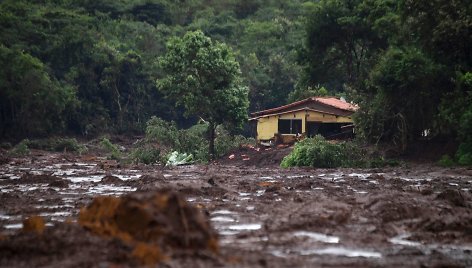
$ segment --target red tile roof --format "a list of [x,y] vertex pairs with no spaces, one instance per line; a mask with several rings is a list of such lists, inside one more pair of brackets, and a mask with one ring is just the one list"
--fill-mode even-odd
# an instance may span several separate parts
[[312,97],[303,100],[291,103],[286,105],[265,110],[252,113],[253,116],[257,116],[275,113],[311,102],[316,102],[342,110],[347,111],[353,112],[357,110],[358,106],[339,99],[334,97]]
[[357,106],[337,98],[331,97],[316,97],[315,100],[324,104],[337,108],[344,110],[351,111],[355,111],[359,108]]

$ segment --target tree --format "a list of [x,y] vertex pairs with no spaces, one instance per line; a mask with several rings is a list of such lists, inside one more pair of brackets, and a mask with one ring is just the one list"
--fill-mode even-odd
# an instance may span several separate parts
[[159,58],[159,63],[166,75],[157,81],[158,87],[163,94],[176,102],[176,105],[184,107],[186,116],[194,115],[208,121],[209,156],[213,159],[215,150],[214,145],[216,125],[223,124],[239,127],[247,120],[248,96],[248,89],[241,84],[239,65],[229,47],[222,43],[214,42],[200,31],[188,32],[181,38],[175,37],[169,41],[166,54]]
[[321,83],[333,89],[341,89],[345,87],[358,86],[367,76],[370,69],[374,64],[378,53],[387,47],[386,39],[383,35],[385,29],[384,24],[395,24],[393,23],[384,23],[394,5],[394,1],[364,0],[340,1],[336,0],[322,0],[313,6],[313,10],[307,19],[307,36],[304,50],[300,54],[300,62],[305,64],[305,86],[313,86]]
[[442,91],[450,85],[443,67],[432,60],[420,50],[416,48],[408,47],[404,48],[389,48],[370,73],[370,78],[366,81],[367,89],[363,91],[363,98],[359,104],[361,108],[357,115],[356,122],[361,133],[371,140],[382,140],[396,144],[403,151],[407,149],[408,143],[415,140],[424,135],[425,131],[431,131],[434,123],[434,117],[437,113]]

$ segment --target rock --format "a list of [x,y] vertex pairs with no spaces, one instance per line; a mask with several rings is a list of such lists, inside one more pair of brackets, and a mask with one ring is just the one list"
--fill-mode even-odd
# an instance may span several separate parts
[[115,176],[111,175],[106,175],[106,176],[102,178],[100,182],[102,183],[109,184],[119,184],[124,183],[122,182],[124,181],[119,178]]
[[[177,192],[168,189],[151,192],[139,192],[121,197],[96,197],[91,204],[80,211],[78,223],[92,232],[97,234],[116,238],[133,243],[148,243],[152,248],[143,246],[135,254],[157,259],[160,253],[169,250],[189,250],[197,252],[206,250],[216,253],[218,249],[217,235],[210,225],[208,220],[202,212],[188,203],[182,195]],[[157,249],[152,247],[157,245]]]
[[48,184],[49,187],[66,188],[70,187],[69,186],[70,181],[65,179],[60,179],[62,180],[57,180],[53,181]]

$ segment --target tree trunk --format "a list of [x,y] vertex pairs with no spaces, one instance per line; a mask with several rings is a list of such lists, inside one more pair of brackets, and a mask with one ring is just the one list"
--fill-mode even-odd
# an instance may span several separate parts
[[208,130],[209,148],[209,158],[210,160],[214,160],[215,158],[215,147],[214,143],[215,137],[215,128],[216,128],[215,124],[211,121],[209,123]]

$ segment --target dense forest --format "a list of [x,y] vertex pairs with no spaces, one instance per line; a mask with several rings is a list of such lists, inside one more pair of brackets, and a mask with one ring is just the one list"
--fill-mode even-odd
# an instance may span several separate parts
[[264,0],[136,0],[101,1],[81,0],[5,0],[0,3],[0,139],[16,139],[54,135],[77,135],[92,137],[105,132],[120,133],[143,133],[147,121],[153,116],[175,121],[183,128],[194,124],[198,118],[186,118],[182,107],[175,108],[175,101],[159,91],[159,82],[166,77],[161,61],[168,50],[166,45],[174,37],[181,37],[190,31],[200,30],[214,41],[223,43],[232,49],[241,71],[241,83],[249,89],[249,112],[272,107],[316,94],[343,96],[359,105],[360,109],[356,116],[358,136],[374,143],[383,142],[392,143],[403,151],[414,141],[424,138],[438,138],[457,141],[460,145],[456,160],[472,164],[472,2],[464,0],[328,0],[312,1],[294,0],[286,1]]

